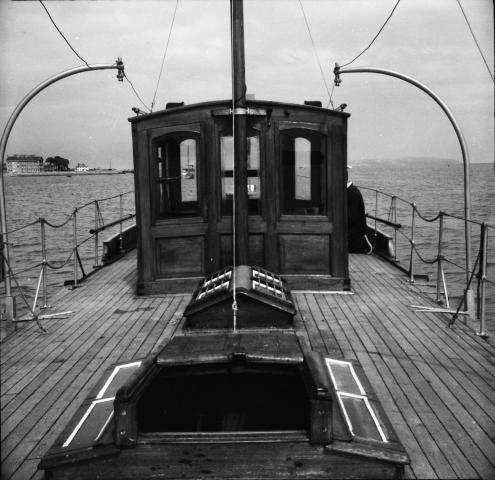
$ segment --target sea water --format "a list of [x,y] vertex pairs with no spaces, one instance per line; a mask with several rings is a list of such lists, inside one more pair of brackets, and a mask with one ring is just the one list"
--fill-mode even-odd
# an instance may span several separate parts
[[[40,217],[60,229],[46,225],[46,260],[54,267],[47,270],[48,294],[73,279],[74,259],[73,251],[75,234],[83,267],[86,273],[91,272],[96,262],[94,240],[83,241],[90,236],[89,230],[95,227],[95,216],[101,218],[107,223],[134,211],[134,198],[132,194],[123,194],[121,203],[120,194],[134,191],[133,174],[93,175],[68,175],[51,176],[5,177],[5,183],[11,264],[17,275],[13,283],[14,295],[19,296],[17,282],[25,297],[32,304],[39,280],[42,258]],[[397,234],[383,224],[377,223],[378,227],[390,234],[397,243],[398,260],[408,269],[411,255],[412,211],[411,203],[415,203],[419,213],[428,219],[435,217],[440,210],[460,217],[464,215],[463,170],[461,163],[409,161],[410,162],[376,161],[353,165],[349,178],[362,189],[365,199],[367,212],[377,217],[396,221],[402,225]],[[448,261],[443,262],[451,308],[457,308],[460,296],[467,280],[465,272],[459,267],[465,267],[464,222],[455,218],[445,217],[442,244],[443,254]],[[439,222],[426,222],[415,213],[414,238],[417,250],[413,254],[414,273],[428,276],[428,280],[417,281],[417,286],[434,297],[437,263],[433,263],[438,253]],[[495,225],[495,178],[493,164],[475,164],[470,167],[471,183],[471,219]],[[495,332],[495,284],[487,284],[487,329]],[[495,283],[495,229],[489,229],[488,250],[488,279]],[[473,244],[472,254],[474,263],[479,249],[480,229],[477,224],[472,224]],[[391,207],[391,197],[376,194],[366,188],[373,188],[398,197],[396,215]],[[118,226],[100,234],[100,240],[118,232]],[[20,312],[27,312],[22,296],[17,301]],[[478,278],[474,275],[471,288],[476,292]],[[77,208],[75,233],[72,216]],[[93,200],[109,199],[98,203],[97,210]]]

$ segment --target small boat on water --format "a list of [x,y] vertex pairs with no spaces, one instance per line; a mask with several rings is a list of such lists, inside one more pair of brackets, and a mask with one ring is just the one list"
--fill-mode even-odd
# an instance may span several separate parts
[[[93,315],[103,318],[104,304],[115,304],[110,314],[116,344],[128,344],[129,354],[109,365],[105,345],[88,364],[87,386],[72,386],[72,403],[66,410],[61,404],[48,412],[45,421],[57,426],[46,435],[38,467],[48,479],[253,478],[426,478],[447,473],[453,478],[485,477],[494,472],[493,445],[481,444],[488,437],[485,427],[472,427],[472,418],[458,401],[449,404],[451,388],[466,381],[459,398],[474,407],[473,418],[493,424],[495,373],[489,370],[471,378],[473,364],[494,354],[494,348],[480,339],[459,340],[449,329],[441,339],[445,321],[430,334],[424,324],[403,307],[413,297],[392,265],[391,237],[373,228],[375,255],[349,252],[347,169],[347,125],[350,115],[340,109],[328,109],[314,101],[297,104],[247,99],[245,89],[242,0],[232,0],[233,80],[232,100],[186,105],[176,102],[164,110],[132,117],[137,231],[137,273],[116,274],[111,288],[117,300],[95,294]],[[158,305],[148,347],[131,349],[133,327],[126,327],[128,321],[153,323],[146,313],[150,301]],[[78,362],[85,362],[84,338],[106,334],[95,324],[96,334],[71,335],[69,342]],[[465,453],[446,461],[439,445],[443,439]],[[455,349],[463,346],[470,348],[462,365]],[[101,289],[105,282],[97,279],[102,270],[87,282]],[[51,367],[45,377],[66,375]],[[447,427],[457,421],[463,426],[460,433]],[[440,388],[437,397],[430,383]],[[127,313],[143,311],[143,317]]]

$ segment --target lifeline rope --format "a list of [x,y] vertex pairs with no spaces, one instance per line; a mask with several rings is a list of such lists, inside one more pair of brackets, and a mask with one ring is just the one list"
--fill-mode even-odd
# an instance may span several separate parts
[[232,215],[232,240],[233,262],[232,276],[233,288],[233,301],[232,305],[233,317],[233,330],[236,331],[237,323],[237,312],[238,308],[237,304],[236,285],[236,277],[235,273],[236,265],[236,212],[235,189],[235,163],[236,165],[235,156],[235,89],[234,52],[234,32],[233,3],[231,3],[231,49],[232,81],[232,151],[233,175],[232,206],[233,210]]

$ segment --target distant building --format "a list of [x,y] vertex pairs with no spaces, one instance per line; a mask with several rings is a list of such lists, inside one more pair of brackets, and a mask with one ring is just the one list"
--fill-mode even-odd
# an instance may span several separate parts
[[41,156],[31,155],[13,155],[8,157],[6,161],[8,174],[13,174],[40,173],[43,169],[43,159]]
[[78,173],[79,172],[89,171],[89,167],[87,166],[83,163],[78,163],[75,169]]

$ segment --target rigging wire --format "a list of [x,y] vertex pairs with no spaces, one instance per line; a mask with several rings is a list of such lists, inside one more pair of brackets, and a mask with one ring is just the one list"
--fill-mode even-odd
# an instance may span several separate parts
[[378,37],[390,19],[394,13],[401,0],[397,0],[397,1],[391,12],[382,26],[366,48],[360,53],[350,61],[341,66],[341,69],[342,68],[351,64],[368,50],[372,45]]
[[298,0],[305,22],[306,26],[312,45],[313,50],[320,70],[324,85],[326,89],[329,98],[329,102],[334,109],[332,98],[333,88],[331,93],[330,91],[324,73],[322,66],[316,47],[314,40],[312,35],[310,26],[301,0]]
[[169,45],[174,24],[177,10],[178,6],[179,0],[176,0],[175,8],[174,11],[169,32],[163,56],[160,70],[152,102],[150,111],[152,112],[154,107],[155,101],[161,78],[166,57]]
[[492,82],[495,82],[494,76],[486,60],[478,42],[468,19],[460,1],[461,0],[457,0],[457,2],[460,8],[466,22],[479,52],[483,60],[485,65],[492,80]]
[[81,57],[78,53],[72,46],[68,40],[65,36],[61,31],[52,17],[46,6],[44,4],[42,0],[38,0],[44,9],[52,23],[58,32],[76,56],[81,60],[90,68],[92,68],[90,66],[85,59]]
[[128,83],[129,83],[135,95],[141,103],[149,112],[151,111],[149,107],[145,104],[136,90],[132,82],[130,81],[125,73],[125,71],[123,75],[125,79]]
[[[79,59],[82,60],[87,67],[92,68],[84,58],[80,56],[76,50],[72,46],[68,40],[59,28],[48,10],[44,4],[42,0],[38,0],[44,9],[51,21],[54,26],[58,32],[70,48]],[[130,84],[133,91],[136,96],[139,100],[149,111],[149,107],[144,103],[134,87],[132,83],[124,72],[124,77],[129,84]]]

